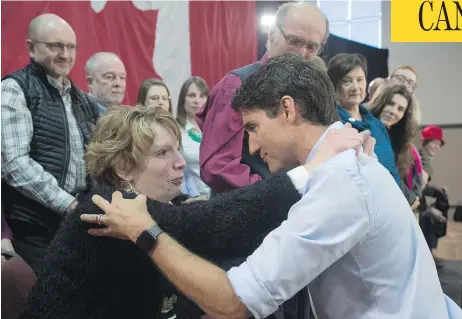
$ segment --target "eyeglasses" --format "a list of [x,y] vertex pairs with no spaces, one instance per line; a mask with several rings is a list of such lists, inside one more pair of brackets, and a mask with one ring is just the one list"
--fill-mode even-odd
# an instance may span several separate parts
[[280,25],[277,25],[278,28],[288,44],[294,47],[299,48],[305,47],[309,52],[318,52],[318,55],[322,50],[322,44],[316,43],[317,42],[308,41],[300,37],[293,35],[289,35],[285,34],[285,33]]
[[65,44],[58,42],[52,42],[36,41],[32,41],[35,43],[40,43],[45,44],[45,45],[50,51],[55,52],[64,52],[65,47],[69,52],[75,52],[80,46],[75,45],[77,44]]
[[401,84],[405,84],[411,88],[413,90],[415,90],[417,88],[417,84],[412,80],[407,78],[403,75],[399,75],[399,74],[397,75],[393,75],[392,78],[396,78]]

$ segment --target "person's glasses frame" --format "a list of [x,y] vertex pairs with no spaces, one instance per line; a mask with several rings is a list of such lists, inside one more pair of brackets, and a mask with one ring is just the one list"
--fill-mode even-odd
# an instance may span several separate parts
[[32,40],[33,43],[40,43],[45,45],[50,51],[55,52],[64,52],[65,47],[69,52],[74,52],[78,50],[78,49],[82,47],[75,44],[65,44],[58,42],[48,42],[44,41]]
[[396,74],[392,76],[392,78],[396,78],[400,83],[405,84],[412,88],[414,91],[417,87],[417,82],[416,84],[413,80],[409,79],[403,75],[399,74]]
[[315,43],[317,42],[308,41],[300,37],[292,35],[287,35],[283,30],[281,25],[277,25],[277,27],[281,33],[288,44],[295,47],[300,48],[304,47],[310,52],[317,52],[318,55],[322,52],[323,48],[323,44]]

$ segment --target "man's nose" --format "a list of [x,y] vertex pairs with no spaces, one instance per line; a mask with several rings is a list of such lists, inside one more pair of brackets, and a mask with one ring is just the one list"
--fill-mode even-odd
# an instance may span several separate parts
[[298,51],[301,56],[305,58],[308,58],[308,51],[306,47],[304,46],[302,46]]
[[253,155],[255,155],[259,153],[260,149],[259,143],[257,141],[256,137],[254,136],[255,134],[250,133],[249,136],[249,153]]
[[113,85],[119,87],[123,86],[124,82],[125,84],[125,79],[118,77],[117,76],[113,82]]
[[70,53],[68,48],[66,47],[68,46],[64,46],[62,50],[61,51],[60,55],[62,58],[66,58],[66,59],[70,58]]

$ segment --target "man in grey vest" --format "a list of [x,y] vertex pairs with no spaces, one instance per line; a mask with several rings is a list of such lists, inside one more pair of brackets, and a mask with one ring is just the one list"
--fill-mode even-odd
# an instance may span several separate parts
[[3,210],[13,234],[13,248],[36,272],[45,254],[48,245],[54,236],[63,217],[75,208],[77,201],[77,194],[87,188],[86,172],[83,158],[84,146],[89,140],[98,116],[97,102],[74,85],[68,75],[74,64],[77,49],[76,36],[71,26],[61,18],[53,14],[43,14],[33,19],[30,24],[26,43],[30,58],[30,63],[22,69],[6,76],[2,81],[1,113],[2,185]]

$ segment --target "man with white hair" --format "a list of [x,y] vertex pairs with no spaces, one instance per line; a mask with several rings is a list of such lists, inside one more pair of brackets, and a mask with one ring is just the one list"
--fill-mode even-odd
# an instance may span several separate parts
[[48,245],[53,238],[63,217],[77,206],[77,194],[87,188],[87,181],[84,160],[84,145],[88,143],[98,116],[97,102],[73,84],[68,75],[74,64],[77,50],[76,35],[72,28],[65,20],[54,14],[44,14],[34,18],[30,23],[26,44],[31,60],[26,67],[6,76],[2,81],[1,112],[1,151],[3,212],[14,236],[13,245],[16,252],[36,271],[44,256]]
[[126,83],[126,70],[124,65],[120,58],[115,53],[109,52],[98,52],[88,59],[86,66],[86,78],[90,93],[97,99],[99,107],[100,114],[104,113],[109,106],[120,105],[125,95]]
[[203,133],[203,137],[200,149],[200,166],[202,179],[211,188],[214,193],[220,193],[249,185],[264,178],[270,174],[267,166],[261,159],[259,155],[250,155],[248,149],[248,138],[244,131],[241,115],[231,108],[231,97],[235,90],[240,86],[243,79],[262,65],[270,58],[289,52],[294,52],[310,60],[318,55],[327,40],[329,29],[328,22],[324,14],[313,4],[303,3],[288,3],[281,6],[276,14],[275,22],[271,27],[268,35],[267,52],[260,61],[229,73],[212,89],[207,102],[201,109],[197,115],[197,121]]
[[[262,160],[264,154],[250,154],[249,149],[248,135],[245,131],[241,114],[232,109],[231,104],[232,95],[241,85],[243,79],[264,64],[270,58],[289,52],[298,54],[310,60],[319,54],[327,40],[329,29],[328,21],[324,14],[314,5],[307,3],[287,3],[280,6],[276,14],[275,21],[268,32],[267,52],[261,60],[252,64],[230,72],[212,89],[206,103],[197,114],[196,120],[203,133],[199,156],[201,179],[212,189],[212,193],[221,193],[250,185],[270,175],[268,165]],[[277,318],[296,318],[310,309],[305,309],[303,300],[307,298],[305,289],[281,308],[275,316]]]

